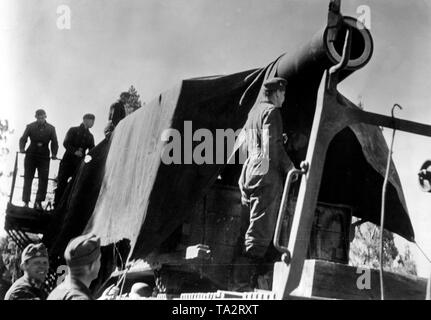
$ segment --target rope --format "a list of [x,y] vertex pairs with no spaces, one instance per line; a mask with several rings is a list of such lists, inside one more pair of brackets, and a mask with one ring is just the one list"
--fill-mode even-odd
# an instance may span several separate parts
[[130,268],[130,266],[125,270],[123,280],[119,294],[119,297],[121,297],[123,292],[124,287],[126,278],[127,276],[127,274]]
[[[386,191],[387,185],[389,178],[389,172],[390,170],[392,157],[394,140],[396,131],[395,126],[394,127],[388,157],[386,170],[382,190],[381,214],[380,229],[380,266],[379,270],[380,276],[380,280],[381,300],[384,300],[384,289],[383,268],[383,255],[384,257],[383,247],[384,227]],[[392,119],[394,119],[394,111],[395,107],[402,108],[399,104],[394,104],[391,111]]]
[[[114,246],[114,257],[115,255],[115,250],[121,262],[121,266],[122,270],[123,268],[125,269],[122,275],[118,281],[115,287],[120,288],[120,284],[121,286],[121,288],[119,292],[118,297],[121,297],[123,292],[124,287],[127,275],[131,267],[131,264],[128,264],[129,258],[129,256],[127,259],[125,263],[124,262],[118,249],[115,243]],[[127,264],[127,268],[126,266]]]
[[[113,246],[113,262],[114,260],[116,264],[117,258],[117,252],[122,264],[122,269],[123,267],[123,261],[121,255],[120,255],[117,247],[115,243]],[[97,292],[97,295],[99,295],[101,291],[105,286],[111,279],[111,277],[108,277],[108,279],[106,279],[100,287]],[[122,278],[121,277],[117,282],[116,287],[118,287],[120,282]],[[122,277],[125,275],[123,273]]]
[[416,245],[423,255],[427,260],[431,265],[431,259],[427,256],[423,250],[416,241],[415,243]]
[[[117,254],[117,255],[120,259],[121,263],[121,267],[122,269],[125,268],[125,264],[124,263],[121,255],[118,249],[116,244],[114,244],[114,249]],[[115,253],[114,256],[115,258]]]
[[125,270],[122,276],[118,282],[116,286],[117,288],[121,282],[122,282],[120,291],[118,295],[118,297],[121,297],[123,292],[124,287],[127,274],[129,271],[131,267],[130,263]]

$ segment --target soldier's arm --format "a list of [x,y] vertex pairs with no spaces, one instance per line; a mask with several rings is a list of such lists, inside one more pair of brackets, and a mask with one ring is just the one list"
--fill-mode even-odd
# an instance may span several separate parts
[[27,125],[25,130],[22,136],[19,141],[19,146],[20,152],[24,152],[25,150],[25,146],[27,142],[28,138],[30,134],[30,129],[28,125]]
[[114,129],[114,125],[113,125],[111,120],[109,120],[108,123],[104,129],[105,138],[108,138],[111,133]]
[[74,128],[70,128],[67,133],[63,143],[64,148],[69,152],[73,154],[79,149],[73,145],[73,137],[75,133],[75,132]]
[[95,147],[94,138],[94,136],[92,135],[90,136],[91,140],[90,138],[90,144],[88,150],[90,150]]
[[55,127],[52,127],[51,140],[51,149],[52,157],[55,158],[56,158],[58,151],[58,147],[59,149],[58,142]]
[[281,114],[279,110],[275,108],[271,108],[266,113],[263,118],[263,128],[266,132],[267,137],[264,141],[265,147],[269,156],[269,158],[273,165],[277,166],[281,172],[287,174],[289,170],[293,167],[293,164],[286,152],[283,143],[283,126]]

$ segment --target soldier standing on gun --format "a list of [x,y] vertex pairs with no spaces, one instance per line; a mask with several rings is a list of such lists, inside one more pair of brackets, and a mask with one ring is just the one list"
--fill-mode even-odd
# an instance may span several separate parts
[[105,137],[109,137],[117,125],[122,119],[126,117],[127,113],[126,111],[130,97],[131,96],[129,92],[122,92],[118,101],[111,105],[109,111],[109,120],[107,125],[104,130],[105,136]]
[[94,146],[94,138],[89,129],[93,127],[95,119],[94,114],[85,114],[83,117],[83,121],[80,126],[70,128],[67,133],[63,144],[66,150],[59,167],[57,188],[55,192],[55,196],[54,205],[57,207],[68,183],[68,179],[72,177],[79,166],[87,151],[91,150]]
[[[47,190],[48,182],[50,158],[50,154],[48,146],[50,142],[52,158],[57,160],[58,144],[55,127],[46,122],[46,113],[42,108],[36,111],[35,116],[37,120],[27,126],[19,142],[20,152],[26,154],[24,161],[24,185],[22,197],[25,207],[27,207],[30,200],[32,183],[36,169],[37,169],[39,178],[38,187],[34,208],[40,210],[42,209],[42,203],[45,199]],[[30,137],[30,146],[24,151],[27,141]]]
[[283,146],[283,124],[280,110],[284,102],[287,82],[284,78],[275,77],[266,81],[263,86],[262,98],[253,108],[244,127],[247,133],[247,141],[248,157],[243,167],[239,181],[243,206],[249,211],[249,225],[245,234],[244,253],[244,259],[243,264],[252,266],[249,270],[245,269],[238,273],[245,277],[250,273],[250,278],[246,291],[257,287],[257,278],[262,271],[275,229],[277,215],[283,189],[283,179],[293,165]]

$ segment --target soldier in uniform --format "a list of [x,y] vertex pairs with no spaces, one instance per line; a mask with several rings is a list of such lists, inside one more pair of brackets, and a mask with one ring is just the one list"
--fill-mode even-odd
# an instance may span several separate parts
[[89,129],[93,127],[95,119],[94,114],[85,114],[83,117],[83,121],[80,126],[70,128],[67,133],[63,144],[66,150],[66,151],[60,163],[57,181],[57,187],[55,193],[55,201],[54,199],[55,206],[57,206],[64,192],[68,182],[68,179],[73,176],[81,161],[85,156],[86,152],[90,150],[94,147],[94,138]]
[[[32,183],[36,169],[37,169],[39,178],[38,188],[34,207],[37,209],[41,209],[41,203],[45,200],[48,183],[49,169],[50,162],[48,145],[51,143],[51,147],[52,159],[56,159],[58,149],[58,145],[55,127],[46,122],[46,112],[41,109],[36,111],[35,116],[37,120],[27,126],[19,142],[20,152],[26,154],[24,162],[24,185],[22,197],[25,206],[27,207],[30,200]],[[30,137],[30,145],[25,152],[24,149],[28,139]]]
[[[65,250],[64,256],[68,267],[68,273],[64,281],[52,291],[48,297],[48,300],[95,300],[89,289],[91,282],[97,278],[101,264],[101,256],[100,239],[93,234],[87,234],[75,238],[70,241]],[[103,300],[115,297],[117,293],[112,286],[105,290],[105,291],[100,299]]]
[[126,92],[122,92],[120,95],[120,99],[116,102],[110,106],[109,115],[109,120],[107,125],[105,128],[104,132],[106,137],[109,137],[112,132],[120,121],[124,118],[125,118],[127,114],[126,109],[127,104],[130,97],[130,93]]
[[243,205],[249,213],[249,224],[245,236],[244,256],[248,258],[254,266],[261,264],[269,247],[274,233],[278,210],[283,189],[283,179],[293,165],[286,152],[283,145],[283,126],[280,110],[285,98],[285,89],[287,82],[284,78],[273,78],[266,81],[263,86],[262,98],[251,110],[244,129],[246,134],[248,157],[243,166],[239,181]]
[[23,250],[21,258],[21,267],[25,274],[11,285],[5,296],[5,300],[45,300],[47,297],[47,291],[44,282],[49,269],[48,253],[46,247],[42,243],[38,244],[30,244]]

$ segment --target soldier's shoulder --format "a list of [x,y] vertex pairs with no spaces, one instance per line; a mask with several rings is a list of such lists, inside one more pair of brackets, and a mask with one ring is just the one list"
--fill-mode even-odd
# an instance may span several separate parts
[[61,284],[58,286],[48,295],[47,300],[64,300],[64,298],[66,291],[64,287],[64,284]]
[[32,123],[27,124],[27,128],[33,128],[37,127],[37,121],[33,121],[35,122],[30,122]]
[[60,285],[52,291],[49,295],[47,299],[48,300],[93,300],[87,294],[73,287],[62,285]]
[[80,128],[80,126],[72,126],[74,127],[70,127],[69,130],[71,132],[75,132],[79,130]]
[[91,297],[85,293],[75,289],[76,290],[71,290],[68,294],[68,300],[93,300],[92,297]]
[[52,129],[50,130],[55,130],[55,126],[47,122],[46,123],[47,128]]
[[27,280],[23,277],[22,277],[18,279],[11,285],[5,296],[5,300],[16,300],[20,299],[29,298],[29,295],[31,295],[31,293],[29,289],[30,285]]
[[26,277],[23,276],[19,278],[12,284],[11,288],[16,287],[24,286],[29,284],[29,283],[26,278]]

